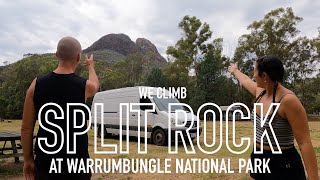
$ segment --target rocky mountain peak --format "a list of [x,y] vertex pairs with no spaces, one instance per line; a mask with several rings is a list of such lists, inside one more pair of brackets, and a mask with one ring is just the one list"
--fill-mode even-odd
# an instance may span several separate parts
[[144,38],[139,38],[136,40],[136,44],[140,49],[140,51],[144,54],[148,52],[149,51],[151,51],[155,53],[158,53],[158,51],[155,45],[153,44],[148,40]]
[[86,49],[82,51],[86,53],[97,51],[106,50],[116,51],[115,52],[125,56],[127,56],[131,54],[139,53],[143,55],[144,59],[152,59],[159,62],[159,63],[163,63],[166,64],[167,62],[159,53],[155,45],[152,43],[147,39],[143,38],[138,38],[134,43],[127,34],[107,34],[95,42],[89,47]]
[[93,51],[107,49],[115,51],[121,54],[126,56],[132,53],[137,53],[139,52],[139,48],[136,45],[130,38],[130,37],[125,34],[109,34],[102,37],[91,45],[91,46],[84,50],[82,51],[87,52],[91,52]]

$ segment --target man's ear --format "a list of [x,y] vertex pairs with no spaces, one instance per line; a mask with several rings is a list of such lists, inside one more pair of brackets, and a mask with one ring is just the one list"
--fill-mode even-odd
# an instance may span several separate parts
[[57,52],[56,51],[55,56],[59,59]]
[[81,55],[80,52],[77,56],[77,62],[80,62]]

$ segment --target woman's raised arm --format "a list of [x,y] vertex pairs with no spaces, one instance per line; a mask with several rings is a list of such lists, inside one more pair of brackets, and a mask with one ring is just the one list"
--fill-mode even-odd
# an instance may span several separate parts
[[232,72],[236,78],[237,78],[241,85],[245,87],[250,93],[256,97],[264,90],[262,88],[258,88],[256,83],[252,80],[245,74],[241,72],[238,68],[238,66],[236,62],[235,64],[231,64],[228,68],[228,70],[231,74]]

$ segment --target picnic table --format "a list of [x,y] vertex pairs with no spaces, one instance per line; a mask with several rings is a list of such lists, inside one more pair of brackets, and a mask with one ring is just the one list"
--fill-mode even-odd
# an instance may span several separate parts
[[[21,139],[21,135],[19,132],[7,131],[0,131],[0,142],[4,141],[4,143],[2,149],[0,146],[0,159],[3,158],[14,157],[15,161],[15,162],[19,162],[19,156],[21,156],[24,154],[22,153],[18,153],[18,149],[22,149],[22,147],[20,143],[16,143],[16,141],[20,141]],[[6,145],[9,140],[11,143],[11,147],[6,147]],[[10,154],[4,154],[4,151],[12,151],[12,153]]]

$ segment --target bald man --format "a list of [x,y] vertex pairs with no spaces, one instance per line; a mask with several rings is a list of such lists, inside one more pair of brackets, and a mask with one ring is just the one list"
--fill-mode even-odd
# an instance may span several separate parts
[[[66,137],[62,149],[57,154],[51,155],[42,151],[39,147],[38,139],[37,139],[34,150],[35,154],[35,159],[33,155],[33,133],[36,120],[38,116],[39,109],[46,103],[56,103],[65,111],[64,119],[56,119],[51,112],[51,116],[48,115],[48,120],[59,126],[64,132],[65,138],[67,133],[66,122],[67,118],[66,111],[66,107],[67,103],[85,103],[86,99],[93,96],[99,90],[99,82],[94,67],[93,54],[89,58],[87,55],[84,64],[86,65],[89,72],[89,79],[87,80],[79,76],[74,73],[80,62],[81,52],[81,46],[78,40],[72,37],[64,37],[58,42],[56,56],[59,61],[58,67],[53,71],[46,75],[34,79],[29,88],[26,94],[23,112],[23,118],[21,130],[21,136],[24,160],[23,172],[25,179],[29,180],[38,179],[43,179],[47,180],[54,179],[76,179],[78,180],[91,178],[91,174],[71,174],[67,172],[66,162],[63,161],[61,174],[49,174],[51,160],[54,158],[61,158],[65,160],[68,158],[76,158],[84,159],[89,158],[88,147],[88,137],[86,133],[77,137],[76,155],[69,155],[66,151]],[[40,126],[37,134],[37,138],[44,137],[48,139],[48,143],[54,143],[54,138],[53,134],[45,130]],[[58,129],[52,126],[48,126],[53,130],[59,135]],[[48,127],[45,120],[40,122]],[[58,136],[58,146],[61,141]],[[71,136],[71,142],[75,140]],[[78,119],[75,121],[83,121]]]

